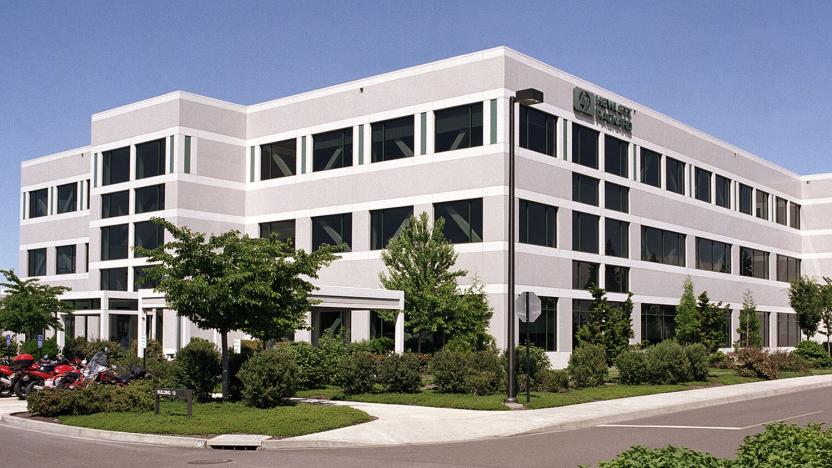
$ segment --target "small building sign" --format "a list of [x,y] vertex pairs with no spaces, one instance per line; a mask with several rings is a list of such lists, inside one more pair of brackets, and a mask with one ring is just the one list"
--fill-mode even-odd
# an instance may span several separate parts
[[594,117],[598,121],[603,122],[611,126],[616,127],[628,132],[632,131],[632,123],[633,109],[622,105],[606,97],[599,96],[592,92],[576,86],[573,91],[573,107],[575,111]]

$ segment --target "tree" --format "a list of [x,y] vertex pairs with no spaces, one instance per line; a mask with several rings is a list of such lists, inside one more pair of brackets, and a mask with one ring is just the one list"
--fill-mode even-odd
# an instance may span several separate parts
[[579,346],[590,344],[595,345],[604,345],[604,336],[605,322],[607,321],[609,308],[605,290],[596,286],[594,283],[587,288],[593,298],[592,303],[585,322],[579,328],[576,334],[576,338]]
[[446,330],[447,334],[470,344],[473,349],[484,350],[492,339],[488,333],[488,325],[493,314],[493,311],[489,304],[481,282],[475,277],[473,284],[462,292],[458,297],[457,305],[454,309]]
[[621,307],[614,306],[610,307],[609,316],[605,338],[605,347],[607,350],[607,362],[611,365],[615,358],[622,352],[628,349],[629,345],[629,340],[634,337],[632,325],[632,319],[633,303],[632,298],[633,294],[630,291],[626,300]]
[[6,297],[0,300],[0,329],[8,330],[17,333],[24,333],[28,341],[45,329],[63,330],[59,314],[71,314],[72,307],[58,298],[64,293],[71,289],[63,286],[53,286],[41,283],[35,278],[23,280],[16,275],[14,270],[0,270],[6,281],[0,284],[6,291]]
[[725,341],[726,319],[726,315],[730,313],[730,309],[721,303],[711,303],[705,290],[699,296],[696,309],[700,328],[698,333],[702,343],[707,349],[709,353],[713,353],[717,351]]
[[335,260],[331,247],[325,247],[312,253],[297,250],[273,236],[269,239],[252,238],[235,231],[210,236],[177,226],[166,220],[154,218],[154,222],[164,227],[172,235],[173,240],[153,250],[137,249],[155,264],[148,272],[148,278],[159,281],[155,289],[165,294],[167,304],[202,329],[215,329],[221,336],[222,376],[222,391],[224,399],[228,397],[230,383],[227,334],[232,331],[239,330],[265,340],[281,337],[296,329],[305,327],[305,313],[314,303],[309,294],[317,288],[308,280],[316,278],[318,270]]
[[790,284],[788,292],[789,300],[792,309],[796,312],[800,329],[806,336],[807,340],[812,339],[818,329],[821,320],[823,305],[822,307],[820,286],[812,279],[807,276],[802,276],[793,280]]
[[822,309],[821,320],[824,327],[824,334],[826,337],[826,343],[827,351],[832,356],[832,345],[830,345],[830,338],[832,335],[832,278],[828,277],[824,277],[825,284],[821,286],[821,295],[820,293]]
[[576,337],[578,346],[589,345],[601,345],[605,350],[607,363],[611,364],[617,355],[628,347],[630,338],[634,336],[631,316],[633,306],[630,293],[627,300],[622,307],[612,306],[608,303],[605,290],[592,284],[588,289],[593,297],[593,301],[587,319],[577,332]]
[[697,311],[697,303],[692,281],[689,277],[684,280],[683,293],[676,308],[675,323],[675,332],[677,341],[681,344],[689,344],[701,342],[701,326]]
[[763,341],[760,332],[760,324],[756,314],[756,305],[750,291],[746,291],[744,295],[743,306],[739,318],[739,326],[737,330],[739,335],[739,339],[736,344],[737,347],[746,348],[751,347],[758,348],[762,346]]

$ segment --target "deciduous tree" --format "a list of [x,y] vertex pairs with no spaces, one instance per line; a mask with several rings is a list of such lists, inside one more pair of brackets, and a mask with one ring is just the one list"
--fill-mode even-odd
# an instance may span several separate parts
[[59,298],[65,292],[70,292],[70,288],[62,286],[53,286],[41,283],[37,278],[23,280],[11,270],[0,270],[0,274],[5,277],[5,281],[0,284],[5,290],[6,297],[0,300],[0,329],[26,334],[27,341],[31,339],[39,333],[47,329],[63,330],[59,314],[71,314],[73,308]]
[[805,336],[807,340],[812,338],[818,330],[822,315],[821,289],[817,282],[807,276],[802,276],[793,280],[790,284],[788,292],[790,305],[797,315],[799,327]]

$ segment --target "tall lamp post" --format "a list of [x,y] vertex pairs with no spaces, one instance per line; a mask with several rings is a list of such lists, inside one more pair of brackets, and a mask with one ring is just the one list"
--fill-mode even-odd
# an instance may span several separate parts
[[515,304],[515,213],[515,190],[516,186],[515,177],[515,104],[531,105],[543,102],[543,92],[533,88],[528,88],[517,91],[515,96],[509,96],[509,189],[508,254],[508,341],[508,380],[507,403],[516,403],[517,399],[516,385],[515,326],[516,317]]

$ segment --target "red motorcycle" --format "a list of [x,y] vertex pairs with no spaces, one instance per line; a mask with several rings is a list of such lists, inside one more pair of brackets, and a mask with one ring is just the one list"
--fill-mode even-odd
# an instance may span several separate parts
[[47,356],[40,361],[35,363],[34,357],[27,354],[17,356],[13,361],[13,365],[18,369],[18,374],[13,385],[13,390],[20,400],[25,400],[30,393],[43,389],[46,380],[50,379],[57,374],[69,372],[75,368],[67,360],[63,359],[55,361],[49,361]]
[[12,379],[15,377],[16,371],[12,369],[12,366],[5,361],[5,363],[0,364],[0,397],[10,397],[13,393],[13,384]]

